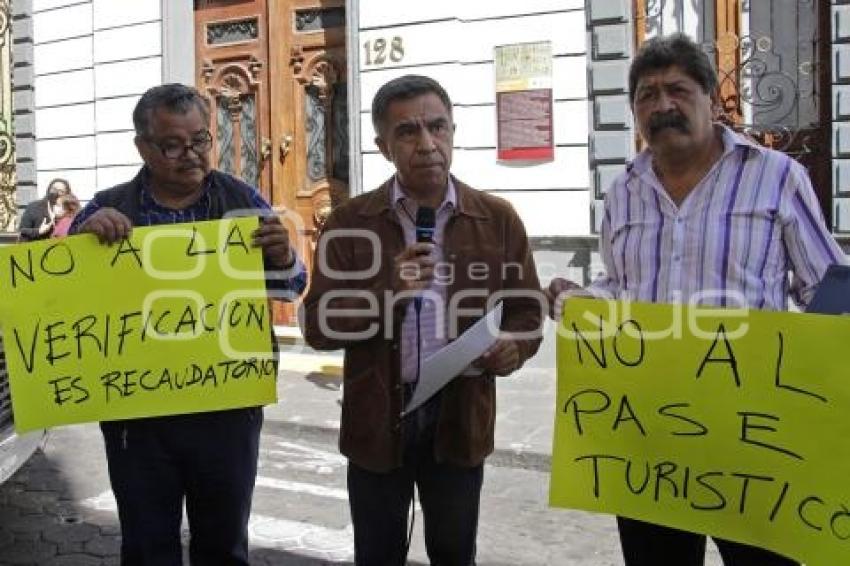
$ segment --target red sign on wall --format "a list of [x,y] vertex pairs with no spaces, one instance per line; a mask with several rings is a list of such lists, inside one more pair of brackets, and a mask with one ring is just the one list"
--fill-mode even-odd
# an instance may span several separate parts
[[539,89],[497,93],[498,139],[498,159],[503,160],[546,160],[554,158],[552,107],[552,89]]
[[498,160],[512,160],[534,161],[554,159],[552,75],[551,43],[546,42],[499,46],[495,48],[498,150]]

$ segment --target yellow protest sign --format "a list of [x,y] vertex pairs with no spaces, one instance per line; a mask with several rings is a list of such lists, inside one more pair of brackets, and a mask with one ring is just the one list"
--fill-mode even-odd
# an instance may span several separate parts
[[550,496],[551,505],[616,514],[768,548],[812,566],[831,566],[850,563],[850,366],[845,355],[850,341],[850,317],[752,311],[742,312],[571,298],[567,304],[557,340],[558,385]]
[[271,318],[266,297],[261,251],[251,246],[251,234],[259,224],[255,217],[134,229],[130,238],[110,246],[100,244],[92,234],[0,248],[0,320],[10,378],[15,424],[19,431],[71,423],[196,412],[272,403],[276,397],[276,362],[271,351]]

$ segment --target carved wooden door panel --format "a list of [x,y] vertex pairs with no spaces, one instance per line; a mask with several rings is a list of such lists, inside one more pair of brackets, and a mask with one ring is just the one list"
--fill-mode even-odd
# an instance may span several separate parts
[[[330,213],[333,204],[348,196],[348,126],[345,41],[345,17],[344,0],[195,0],[195,16],[197,87],[211,103],[215,166],[260,187],[264,195],[277,210],[291,213],[282,215],[300,257],[311,267],[316,235]],[[279,324],[296,324],[293,305],[275,304],[275,321]]]
[[345,15],[344,0],[288,0],[269,4],[269,16],[271,72],[271,94],[274,106],[281,109],[272,116],[272,131],[274,147],[274,185],[282,190],[275,192],[275,203],[296,212],[300,220],[301,244],[300,255],[311,264],[316,235],[329,215],[332,206],[348,196],[349,165],[346,56],[345,51]]
[[234,175],[259,188],[267,199],[273,200],[271,177],[271,168],[268,164],[270,155],[270,115],[268,69],[268,50],[266,0],[252,0],[235,2],[231,0],[195,0],[196,87],[210,101],[211,117],[211,131],[214,140],[213,165],[218,169]]

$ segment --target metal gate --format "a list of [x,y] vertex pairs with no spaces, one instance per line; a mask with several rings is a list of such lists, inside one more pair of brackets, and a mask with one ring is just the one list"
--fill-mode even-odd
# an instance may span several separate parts
[[813,0],[635,0],[634,8],[636,41],[638,45],[649,38],[681,31],[696,39],[713,61],[720,81],[719,93],[724,122],[768,146],[793,156],[807,167],[827,221],[831,227],[831,158],[829,34],[829,2]]

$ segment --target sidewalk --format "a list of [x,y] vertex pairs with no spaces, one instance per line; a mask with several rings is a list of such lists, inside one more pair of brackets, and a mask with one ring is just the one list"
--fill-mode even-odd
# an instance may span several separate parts
[[[526,363],[520,372],[497,380],[497,407],[495,453],[488,461],[492,464],[547,471],[550,465],[556,387],[554,333],[551,321],[547,321],[544,341],[537,355]],[[300,434],[337,437],[339,427],[342,373],[342,352],[317,352],[304,345],[302,340],[289,329],[283,337],[279,337],[281,352],[281,369],[278,382],[279,403],[266,408],[266,426],[292,430]]]

